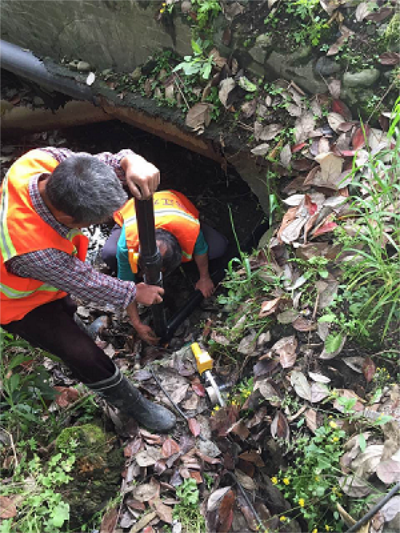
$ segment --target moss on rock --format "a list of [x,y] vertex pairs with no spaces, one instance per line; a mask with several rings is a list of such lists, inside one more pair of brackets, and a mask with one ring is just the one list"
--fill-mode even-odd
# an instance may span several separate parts
[[398,49],[400,41],[400,13],[395,13],[389,23],[384,35],[384,41],[387,45],[387,46],[396,50]]

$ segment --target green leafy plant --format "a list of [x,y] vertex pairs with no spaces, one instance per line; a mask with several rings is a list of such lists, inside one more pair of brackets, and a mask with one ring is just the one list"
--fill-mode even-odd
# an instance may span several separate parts
[[74,440],[69,443],[69,447],[52,456],[45,464],[35,452],[32,459],[27,459],[27,449],[35,450],[36,444],[35,440],[26,441],[19,442],[18,449],[22,453],[22,458],[14,470],[13,483],[7,485],[3,484],[0,490],[2,496],[15,497],[19,500],[18,512],[15,518],[4,520],[0,526],[0,533],[12,532],[17,533],[33,532],[56,533],[61,532],[69,519],[69,504],[65,502],[59,488],[73,480],[70,474],[76,459],[75,450],[77,444]]
[[[343,524],[336,510],[336,502],[340,502],[343,495],[337,483],[337,478],[342,475],[339,462],[340,458],[343,453],[342,441],[346,434],[332,421],[328,422],[315,430],[315,434],[310,438],[305,436],[297,438],[293,448],[294,460],[291,466],[285,471],[280,471],[278,475],[272,478],[272,482],[282,491],[285,497],[291,502],[293,511],[304,518],[308,525],[308,531],[320,531],[324,530],[343,531]],[[283,522],[290,520],[284,515],[279,518]],[[327,507],[332,511],[327,515]]]
[[[354,293],[364,289],[365,293],[364,300],[358,303],[357,312],[360,320],[372,326],[380,323],[383,318],[380,334],[381,341],[395,325],[400,315],[399,303],[400,293],[400,215],[396,207],[400,201],[400,186],[397,178],[400,171],[400,135],[394,136],[397,124],[400,119],[400,107],[399,102],[395,109],[395,115],[389,137],[395,140],[395,146],[388,147],[370,156],[361,169],[353,165],[353,185],[358,194],[351,197],[351,208],[358,217],[358,229],[356,235],[344,242],[342,253],[350,256],[350,260],[343,262],[344,276],[348,291]],[[367,173],[368,179],[362,179]]]
[[173,518],[181,523],[183,532],[188,533],[200,533],[205,532],[205,521],[199,510],[199,492],[195,479],[185,479],[182,485],[179,486],[176,491],[176,496],[180,499],[179,503],[175,505],[173,512]]
[[0,395],[0,423],[7,427],[12,427],[15,433],[32,431],[32,424],[40,427],[44,426],[41,416],[46,407],[45,400],[54,400],[55,392],[49,384],[49,374],[42,365],[36,364],[34,372],[25,372],[22,365],[34,359],[38,353],[23,339],[16,339],[4,330],[0,329],[0,379],[2,383],[2,391]]
[[203,31],[210,32],[211,30],[212,23],[221,11],[222,10],[220,4],[218,0],[192,0],[192,7],[195,11],[196,15],[196,20],[195,24],[193,28],[196,33]]
[[208,80],[210,77],[214,63],[213,55],[207,55],[206,51],[210,44],[210,41],[202,41],[199,37],[196,41],[192,39],[191,45],[192,43],[193,56],[184,56],[184,61],[178,64],[172,71],[175,72],[182,70],[186,76],[199,76],[204,80]]

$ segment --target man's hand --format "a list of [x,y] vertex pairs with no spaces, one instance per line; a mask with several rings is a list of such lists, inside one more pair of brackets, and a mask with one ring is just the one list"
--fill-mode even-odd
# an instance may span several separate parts
[[148,199],[156,191],[160,181],[160,172],[154,165],[139,155],[135,154],[124,157],[121,161],[121,166],[124,171],[128,186],[134,197],[140,200],[143,199]]
[[210,277],[206,277],[208,278],[200,278],[196,284],[196,289],[200,290],[205,298],[206,298],[210,297],[213,293],[215,289],[214,285]]
[[140,322],[140,323],[135,324],[134,327],[139,337],[145,342],[152,345],[156,345],[159,341],[160,340],[155,334],[151,327]]
[[[150,344],[156,344],[159,340],[151,328],[141,322],[137,308],[136,298],[136,301],[131,302],[128,306],[126,310],[128,314],[133,327],[136,331],[139,337],[144,341]],[[154,287],[152,286],[145,286],[148,287]]]
[[148,285],[144,283],[136,284],[136,302],[142,304],[146,306],[150,306],[152,305],[161,303],[163,300],[164,289],[160,287],[153,285]]

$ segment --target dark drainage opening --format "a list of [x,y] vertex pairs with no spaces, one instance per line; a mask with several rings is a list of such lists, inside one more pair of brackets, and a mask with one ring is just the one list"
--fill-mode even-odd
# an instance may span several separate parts
[[[257,199],[248,186],[229,164],[226,173],[217,162],[170,142],[119,121],[110,121],[56,131],[30,135],[18,140],[19,155],[33,148],[51,145],[70,149],[75,152],[87,152],[93,154],[104,152],[115,153],[128,147],[158,167],[161,173],[161,182],[159,190],[174,189],[186,195],[200,211],[200,219],[227,237],[230,242],[234,243],[234,235],[229,213],[230,208],[234,222],[234,228],[241,243],[246,241],[255,229],[264,221],[265,217]],[[193,261],[186,264],[165,279],[167,320],[174,315],[187,300],[193,292],[198,275],[196,266]],[[176,338],[171,340],[171,348],[175,349],[195,335],[194,325],[199,324],[208,317],[211,303],[205,300],[189,319],[178,329]],[[107,269],[100,256],[100,251],[113,225],[111,220],[110,224],[95,228],[90,228],[91,238],[89,260],[101,271],[108,273]],[[146,309],[142,318],[149,323],[151,318],[150,313]],[[120,344],[117,337],[112,339],[114,346]],[[7,140],[12,145],[13,139]]]

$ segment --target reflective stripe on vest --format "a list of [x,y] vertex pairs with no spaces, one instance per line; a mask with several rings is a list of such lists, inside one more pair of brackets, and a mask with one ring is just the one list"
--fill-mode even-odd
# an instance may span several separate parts
[[[182,261],[186,262],[192,259],[194,247],[200,231],[200,223],[198,219],[198,211],[192,203],[182,194],[175,191],[169,190],[157,192],[153,195],[155,226],[156,229],[163,229],[171,233],[177,238],[182,250]],[[119,225],[125,225],[126,240],[128,251],[128,257],[132,270],[137,266],[133,259],[139,248],[139,241],[137,225],[137,219],[133,200],[129,200],[122,209],[114,214],[114,218]]]

